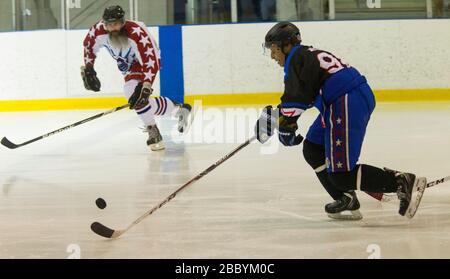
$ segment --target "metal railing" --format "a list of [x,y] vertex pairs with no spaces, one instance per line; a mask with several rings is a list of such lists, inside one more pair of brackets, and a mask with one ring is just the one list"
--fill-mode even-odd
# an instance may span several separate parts
[[[20,30],[58,28],[66,29],[79,28],[86,28],[101,16],[104,7],[118,3],[123,4],[129,19],[137,20],[141,18],[148,20],[154,17],[150,14],[142,12],[142,8],[158,13],[158,3],[160,3],[160,12],[152,24],[160,25],[173,23],[194,24],[222,23],[265,20],[256,13],[261,13],[262,5],[272,1],[272,16],[269,20],[323,20],[346,19],[403,18],[419,18],[450,17],[450,0],[295,0],[169,0],[155,2],[135,0],[11,0],[7,1],[0,1],[0,30]],[[305,17],[305,12],[308,8],[313,16]],[[181,15],[180,19],[174,20],[174,18]]]

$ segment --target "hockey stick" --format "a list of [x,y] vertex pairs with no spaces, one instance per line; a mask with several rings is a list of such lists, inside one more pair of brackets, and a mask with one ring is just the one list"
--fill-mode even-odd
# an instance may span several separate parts
[[[392,196],[381,193],[371,193],[367,192],[369,195],[380,201],[382,201],[387,202],[391,200]],[[450,176],[448,176],[446,177],[432,181],[428,183],[427,184],[426,188],[429,188],[446,182],[450,180]]]
[[445,182],[450,180],[450,176],[449,176],[427,183],[427,188],[429,188]]
[[98,235],[107,238],[115,239],[119,237],[150,215],[163,206],[175,197],[179,193],[190,185],[209,173],[210,172],[248,145],[257,138],[254,136],[246,141],[212,165],[199,174],[183,185],[170,195],[164,200],[131,223],[128,227],[122,230],[114,230],[98,222],[91,223],[91,230]]
[[129,107],[129,104],[126,104],[104,112],[93,116],[75,123],[69,125],[51,132],[30,140],[22,143],[21,144],[17,144],[13,143],[5,137],[2,138],[1,143],[1,144],[10,149],[15,149],[45,138],[59,133],[72,128],[80,125],[90,121],[123,109]]

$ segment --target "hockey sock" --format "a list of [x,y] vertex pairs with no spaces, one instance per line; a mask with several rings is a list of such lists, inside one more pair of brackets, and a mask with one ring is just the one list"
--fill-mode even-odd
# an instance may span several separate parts
[[139,116],[142,120],[146,126],[153,125],[155,124],[154,116],[157,115],[157,116],[169,114],[175,110],[176,106],[173,101],[168,98],[164,97],[150,97],[149,100],[149,104],[145,107],[138,111],[136,111]]
[[396,192],[398,187],[396,181],[394,175],[382,169],[373,166],[367,165],[357,165],[352,171],[348,172],[330,173],[330,179],[336,187],[343,191],[350,190],[360,190],[370,192],[380,192],[387,193]]

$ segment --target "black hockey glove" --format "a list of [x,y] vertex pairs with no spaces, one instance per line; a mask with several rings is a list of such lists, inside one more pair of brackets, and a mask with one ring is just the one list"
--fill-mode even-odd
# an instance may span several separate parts
[[81,75],[84,83],[84,87],[88,90],[90,90],[96,92],[100,91],[101,85],[100,81],[97,77],[96,71],[94,70],[93,66],[82,66],[81,69]]
[[153,91],[149,82],[143,82],[145,83],[140,82],[135,88],[134,92],[130,98],[129,98],[128,102],[130,105],[130,109],[133,109],[138,110],[143,108],[148,105],[149,101],[149,98]]
[[279,125],[278,129],[279,139],[282,144],[286,146],[294,146],[299,144],[303,141],[303,137],[299,134],[300,135],[296,135],[296,132],[298,128],[297,121],[299,117],[300,116],[290,117],[280,115],[279,120]]
[[257,139],[260,143],[264,143],[269,140],[269,139],[274,133],[275,127],[276,129],[278,114],[279,109],[273,110],[271,105],[268,106],[264,107],[260,116],[256,123],[255,128],[255,134]]

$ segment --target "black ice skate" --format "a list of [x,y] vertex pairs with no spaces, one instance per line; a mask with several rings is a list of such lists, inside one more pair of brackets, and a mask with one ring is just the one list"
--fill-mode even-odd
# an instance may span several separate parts
[[152,151],[156,151],[161,150],[165,148],[164,144],[162,140],[162,137],[158,128],[155,123],[155,125],[151,125],[146,128],[147,133],[148,131],[149,137],[147,141],[147,144],[150,148]]
[[340,199],[336,200],[332,203],[330,203],[325,206],[325,210],[330,218],[344,220],[359,220],[363,218],[363,217],[359,210],[360,205],[355,192],[351,190],[351,192],[344,193]]
[[192,108],[189,104],[181,104],[176,114],[176,116],[178,119],[178,131],[181,133],[187,133],[191,123],[192,116],[190,117],[189,118]]
[[400,215],[405,216],[409,218],[413,218],[420,204],[423,195],[426,188],[427,180],[423,177],[418,177],[411,173],[403,173],[398,171],[392,170],[385,168],[386,171],[391,172],[395,176],[398,187],[397,195],[400,201],[399,212]]

